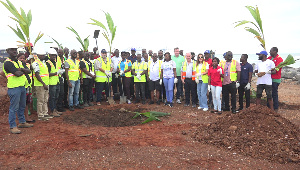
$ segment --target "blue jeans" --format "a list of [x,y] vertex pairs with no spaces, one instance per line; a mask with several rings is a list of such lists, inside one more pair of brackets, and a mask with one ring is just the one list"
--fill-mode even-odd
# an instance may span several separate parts
[[163,79],[164,85],[166,90],[166,94],[167,102],[172,103],[173,101],[173,94],[174,82],[174,78],[168,78],[170,79],[164,78]]
[[80,84],[80,80],[75,80],[77,81],[71,80],[70,81],[71,85],[72,83],[72,88],[69,87],[69,107],[71,107],[79,105],[79,99],[78,101],[79,97]]
[[16,117],[16,112],[18,117],[19,123],[24,123],[26,122],[24,114],[24,112],[26,105],[26,90],[24,86],[20,86],[22,87],[10,88],[8,88],[8,96],[10,97],[10,101],[9,114],[8,119],[10,128],[12,128],[16,127],[16,121],[15,123]]
[[207,97],[208,83],[203,83],[203,82],[201,79],[197,85],[197,91],[199,102],[199,106],[202,108],[208,108],[207,101]]
[[56,84],[58,85],[49,85],[49,106],[52,113],[57,107],[56,106],[56,105],[58,98],[60,90],[60,84]]

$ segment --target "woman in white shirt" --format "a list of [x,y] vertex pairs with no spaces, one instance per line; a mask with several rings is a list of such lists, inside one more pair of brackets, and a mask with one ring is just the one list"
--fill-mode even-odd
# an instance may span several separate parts
[[160,79],[163,79],[164,86],[165,86],[167,102],[164,104],[172,107],[173,107],[173,93],[174,83],[177,83],[176,72],[176,66],[175,62],[171,60],[171,56],[169,52],[164,53],[165,59],[161,66],[161,74]]
[[208,81],[208,77],[207,72],[208,74],[209,65],[208,63],[204,61],[204,57],[203,54],[199,53],[197,57],[196,70],[196,77],[195,81],[197,84],[197,91],[199,103],[199,105],[198,109],[203,109],[203,111],[208,111],[207,99]]

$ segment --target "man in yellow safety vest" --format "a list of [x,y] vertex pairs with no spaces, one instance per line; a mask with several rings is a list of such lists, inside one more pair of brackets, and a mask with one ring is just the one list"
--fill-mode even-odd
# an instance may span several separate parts
[[[148,64],[143,61],[141,61],[141,57],[142,58],[140,53],[138,53],[137,56],[137,61],[133,64],[132,68],[133,70],[132,72],[134,76],[135,92],[136,99],[135,103],[139,103],[142,98],[142,104],[145,104],[145,87],[146,79],[147,65]],[[141,96],[140,94],[141,92]]]

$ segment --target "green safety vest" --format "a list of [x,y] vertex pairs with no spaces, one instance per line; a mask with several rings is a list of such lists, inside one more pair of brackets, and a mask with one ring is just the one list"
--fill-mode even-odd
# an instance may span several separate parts
[[74,61],[72,59],[68,59],[67,61],[69,65],[70,66],[68,71],[69,79],[70,80],[72,80],[77,81],[79,78],[79,61],[75,59],[75,64]]
[[[36,59],[35,61],[39,64],[39,68],[40,70],[39,74],[43,82],[47,85],[49,85],[49,74],[47,66],[40,61],[40,59]],[[43,86],[43,84],[39,81],[37,79],[35,75],[35,73],[33,74],[34,78],[34,86]]]
[[[125,65],[124,71],[128,69],[129,62],[130,64],[131,62],[132,61],[125,59],[125,63],[124,61]],[[125,73],[125,77],[131,77],[131,71]],[[120,65],[122,61],[120,61],[118,65],[118,67],[121,71],[121,69]]]
[[[26,78],[26,77],[23,73],[23,75],[18,77],[11,73],[7,73],[4,68],[4,65],[3,68],[3,72],[4,72],[7,79],[8,80],[7,85],[8,88],[14,88],[22,86],[25,86]],[[11,60],[10,58],[7,58],[4,63],[7,62],[12,62],[16,68],[24,68],[21,62],[19,61],[16,62]]]
[[[49,85],[57,85],[59,83],[59,79],[57,74],[53,76],[49,76]],[[50,64],[51,68],[50,73],[54,73],[58,71],[59,70],[58,67],[58,62],[56,62],[56,68],[54,65],[52,62],[53,61],[48,60],[47,62]]]
[[[100,57],[96,59],[101,63],[102,63],[102,67],[101,68],[106,71],[110,71],[111,69],[111,60],[108,56],[107,58],[107,62],[105,63],[103,59],[101,58],[103,57]],[[105,73],[104,73],[99,70],[94,71],[96,72],[96,76],[95,81],[98,82],[107,82],[107,78],[108,79]],[[113,81],[112,80],[111,76],[109,79],[109,82]]]
[[[236,66],[236,60],[232,60],[230,68],[230,79],[232,82],[237,81],[237,77]],[[226,61],[223,66],[223,70],[225,71],[224,66],[225,68],[225,65]]]
[[[206,67],[208,63],[204,61],[203,62],[201,69],[201,73],[205,73],[206,71]],[[207,74],[205,75],[201,75],[201,76],[203,83],[208,83],[208,75]],[[196,72],[199,73],[199,65],[197,65]]]
[[[135,70],[135,73],[140,73],[140,74],[145,70],[147,70],[147,63],[146,63],[143,61],[139,62],[141,63],[139,65],[137,61],[133,64],[133,68],[131,68]],[[135,75],[134,78],[134,82],[146,82],[146,77],[144,73],[142,76],[141,74],[141,80],[139,80]]]
[[[161,67],[163,60],[157,60],[158,63],[159,61],[159,77],[160,79],[161,71]],[[148,63],[148,76],[150,79],[150,66],[153,61],[151,60],[149,60]]]
[[[92,62],[92,70],[89,69],[89,66],[87,61],[83,60],[82,60],[85,64],[86,68],[88,72],[93,71],[94,73],[93,64]],[[86,73],[82,71],[82,78],[87,78],[87,74]]]

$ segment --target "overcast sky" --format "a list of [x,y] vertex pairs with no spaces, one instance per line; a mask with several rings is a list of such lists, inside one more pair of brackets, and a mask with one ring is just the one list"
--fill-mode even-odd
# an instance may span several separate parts
[[[147,1],[137,0],[87,0],[81,1],[59,0],[28,0],[24,1],[16,0],[10,0],[18,9],[22,7],[27,13],[31,8],[33,17],[30,36],[33,42],[40,30],[46,35],[37,43],[36,48],[47,50],[50,44],[43,43],[51,40],[48,35],[54,38],[70,49],[74,49],[79,50],[81,46],[74,36],[76,35],[65,27],[71,26],[78,32],[82,39],[90,35],[90,43],[89,50],[91,51],[96,44],[93,38],[94,30],[101,28],[86,23],[91,22],[90,18],[97,19],[106,25],[105,14],[100,10],[103,10],[110,13],[117,27],[116,36],[112,47],[121,50],[133,47],[139,47],[149,49],[156,51],[163,48],[167,48],[173,54],[173,47],[178,47],[186,52],[193,51],[197,53],[202,53],[207,49],[211,49],[221,54],[230,49],[234,54],[249,53],[255,53],[263,50],[258,40],[254,38],[254,35],[244,30],[243,26],[235,28],[233,23],[240,20],[254,20],[245,5],[258,6],[261,15],[266,42],[267,51],[274,46],[278,47],[280,53],[300,53],[299,45],[300,41],[300,0],[209,0],[205,1],[195,0],[169,0],[151,0]],[[0,49],[16,46],[19,39],[7,25],[15,26],[15,22],[8,17],[13,15],[0,3]],[[100,49],[104,48],[109,49],[106,41],[100,33],[98,40],[98,45]]]

